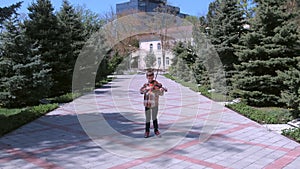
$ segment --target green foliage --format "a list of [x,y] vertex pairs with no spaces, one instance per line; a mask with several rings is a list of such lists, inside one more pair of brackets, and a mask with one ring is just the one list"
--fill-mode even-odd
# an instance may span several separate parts
[[[11,131],[20,127],[25,124],[55,109],[58,107],[58,104],[46,104],[48,105],[44,105],[36,106],[24,109],[19,109],[21,110],[14,109],[10,110],[0,109],[0,136],[1,136]],[[13,112],[15,113],[10,113]]]
[[285,90],[281,91],[281,97],[280,101],[284,102],[288,108],[293,109],[295,113],[294,112],[294,117],[296,118],[300,116],[300,92],[300,69],[298,68],[290,68],[289,70],[284,72],[280,71],[278,73],[279,77],[283,82],[283,84],[287,86]]
[[75,63],[78,56],[84,44],[86,38],[84,33],[84,28],[83,24],[80,19],[79,13],[76,12],[73,6],[69,4],[68,0],[64,0],[62,6],[61,10],[57,13],[59,33],[60,34],[59,38],[59,48],[55,51],[60,55],[57,58],[58,63],[55,66],[56,73],[52,75],[55,82],[55,84],[52,89],[52,93],[62,94],[71,92],[72,83],[72,79],[74,68]]
[[109,68],[108,68],[110,73],[112,73],[116,71],[118,66],[121,64],[124,59],[122,56],[121,57],[117,51],[111,58],[109,62]]
[[212,96],[210,92],[208,92],[209,88],[209,86],[200,86],[198,89],[200,93],[201,91],[201,94],[209,98],[213,97]]
[[[210,3],[208,8],[208,12],[206,16],[207,20],[208,23],[212,23],[213,22],[213,18],[215,18],[218,13],[218,11],[220,7],[219,8],[220,4],[220,0],[216,0]],[[209,25],[210,27],[210,24]]]
[[117,64],[115,64],[115,72],[118,74],[124,74],[124,71],[129,70],[129,63],[130,57],[114,56],[114,57],[116,60],[116,62],[121,62]]
[[109,83],[110,82],[115,78],[113,77],[108,77],[104,79],[103,79],[98,82],[97,82],[95,87],[101,88],[99,87],[101,87],[105,84]]
[[255,108],[262,111],[266,113],[267,120],[265,121],[268,122],[270,124],[285,124],[290,121],[293,120],[293,115],[292,117],[293,112],[292,110],[283,108],[273,107],[269,107],[265,108]]
[[0,108],[0,116],[3,115],[4,116],[8,116],[20,113],[22,110],[25,110],[23,109],[14,109]]
[[148,53],[144,59],[146,66],[147,69],[152,68],[154,65],[155,67],[156,58],[155,54],[151,52],[149,54]]
[[171,75],[167,73],[163,75],[166,76],[164,77],[171,79],[171,80],[175,80],[175,78]]
[[56,104],[50,104],[35,106],[31,107],[24,111],[27,113],[31,113],[32,115],[41,116],[39,115],[44,115],[44,114],[57,108],[58,108],[58,104],[54,103]]
[[194,26],[198,25],[199,21],[199,18],[195,16],[187,16],[185,19],[189,22],[193,24]]
[[300,143],[300,128],[294,128],[292,129],[285,129],[282,131],[282,135],[286,136]]
[[192,90],[197,92],[198,90],[197,84],[193,83],[187,82],[177,77],[173,76],[170,74],[164,74],[164,76],[181,84],[186,87],[190,88]]
[[244,103],[235,103],[237,104],[233,104],[225,105],[228,107],[238,112],[246,117],[251,119],[261,124],[284,124],[291,120],[292,120],[292,118],[291,114],[288,110],[275,108],[267,110],[263,110],[255,108],[252,107],[247,105]]
[[[70,102],[79,97],[82,96],[82,93],[66,93],[66,94],[59,96],[53,98],[45,99],[46,102],[53,103],[66,103]],[[109,82],[113,80],[112,76],[107,78],[103,79],[96,83],[95,87],[100,87]]]
[[[82,22],[84,29],[85,30],[81,33],[84,34],[86,38],[85,40],[88,40],[92,34],[93,34],[98,31],[99,31],[100,28],[105,24],[107,20],[101,19],[99,15],[99,14],[96,13],[88,9],[84,6],[79,6],[79,5],[75,7],[75,13],[79,15],[80,21]],[[113,18],[108,18],[111,19]]]
[[[94,33],[99,30],[104,23],[97,14],[83,8],[74,9],[67,0],[63,0],[62,8],[55,14],[50,0],[38,0],[31,3],[27,10],[29,10],[28,17],[24,20],[19,19],[15,9],[20,8],[21,2],[9,7],[0,8],[0,26],[6,28],[1,30],[0,39],[0,105],[3,107],[23,107],[37,105],[41,99],[49,97],[55,97],[56,102],[64,102],[69,101],[74,97],[69,94],[71,90],[73,70],[75,62],[86,40]],[[108,49],[103,47],[101,52],[96,49],[93,56],[98,56],[99,53],[107,53],[100,65],[97,74],[96,81],[100,81],[115,70],[122,59],[119,55],[112,56]],[[92,47],[97,48],[98,46],[87,44],[87,48]],[[87,76],[84,71],[81,76]],[[104,38],[101,35],[97,40]],[[96,74],[94,71],[90,73]]]
[[254,1],[256,0],[238,0],[238,4],[239,3],[244,14],[244,17],[247,24],[248,24],[248,20],[250,20],[253,16],[255,11],[255,7],[254,3],[255,3]]
[[53,8],[50,0],[38,0],[32,3],[28,8],[29,12],[29,19],[24,21],[24,26],[26,27],[25,32],[26,36],[29,40],[31,44],[38,48],[37,49],[36,54],[40,56],[43,65],[47,65],[46,69],[50,69],[49,75],[50,75],[52,83],[48,84],[48,88],[50,88],[50,95],[56,95],[58,91],[57,91],[60,87],[56,85],[59,84],[59,74],[63,71],[60,66],[61,62],[64,57],[60,52],[62,48],[60,38],[61,40],[60,34],[59,23],[57,18],[54,13],[54,8]]
[[201,92],[202,95],[207,97],[215,101],[227,101],[225,95],[221,93],[215,92],[212,93],[207,91],[212,88],[209,87],[211,86],[201,85],[191,82],[184,81],[184,80],[170,74],[164,74],[165,77],[175,81],[186,87],[187,87],[196,92]]
[[46,99],[48,100],[52,103],[67,103],[72,101],[76,98],[82,95],[78,93],[68,93],[57,97],[55,97],[51,99]]
[[297,65],[298,61],[295,59],[299,53],[299,32],[296,25],[293,22],[293,15],[287,12],[285,5],[286,1],[278,0],[266,0],[264,1],[258,1],[254,18],[250,20],[250,30],[240,38],[241,42],[239,45],[236,45],[236,54],[241,62],[241,63],[235,66],[238,71],[234,78],[234,88],[235,90],[234,95],[237,97],[242,97],[249,105],[258,106],[282,106],[283,104],[281,98],[280,99],[281,92],[285,90],[287,86],[283,82],[278,75],[279,71],[284,72]]
[[202,86],[209,86],[210,84],[209,74],[205,66],[204,67],[204,62],[200,59],[198,57],[192,67],[192,68],[194,75],[195,79],[197,83],[198,84]]
[[16,14],[16,10],[22,6],[20,5],[24,2],[18,2],[18,3],[11,5],[7,7],[0,7],[0,28],[2,28],[2,24],[5,20],[9,18],[14,14]]
[[211,43],[214,45],[226,71],[234,70],[233,65],[238,63],[238,57],[234,54],[235,50],[233,46],[234,45],[239,43],[239,38],[240,34],[242,34],[244,30],[242,29],[244,23],[243,12],[237,0],[229,0],[225,1],[221,1],[217,6],[215,14],[210,17],[209,27],[210,26],[209,38],[211,39]]
[[194,79],[193,77],[193,73],[189,67],[188,67],[186,63],[182,58],[178,58],[176,64],[174,63],[176,62],[173,62],[169,71],[171,75],[177,77],[177,78],[182,80],[183,81],[188,82],[193,80]]
[[172,59],[172,63],[170,69],[170,74],[183,81],[188,82],[194,82],[195,84],[195,79],[194,74],[192,70],[192,67],[194,63],[197,58],[197,54],[196,56],[193,47],[190,45],[186,45],[182,42],[180,42],[173,48],[174,58]]
[[201,33],[201,29],[195,29],[193,33],[194,33],[194,39],[195,45],[193,46],[190,44],[185,44],[180,42],[173,48],[173,52],[175,56],[173,60],[172,59],[172,64],[170,68],[170,74],[183,81],[189,82],[203,86],[208,86],[216,90],[216,96],[218,92],[221,96],[227,93],[226,85],[225,80],[225,76],[223,72],[223,68],[221,64],[220,60],[216,52],[210,44],[205,38],[204,34]]
[[232,89],[232,81],[233,81],[232,77],[236,70],[234,67],[234,65],[239,63],[238,57],[235,54],[235,50],[234,45],[239,44],[240,35],[246,31],[242,28],[245,23],[245,11],[243,11],[241,4],[236,0],[228,0],[226,1],[216,1],[211,3],[207,17],[209,21],[208,23],[209,27],[208,37],[210,38],[211,42],[214,46],[217,53],[221,61],[223,68],[226,73],[226,81],[222,84],[226,84],[227,88],[224,94],[228,94],[227,91],[228,89]]
[[197,53],[198,56],[195,62],[192,67],[193,73],[197,83],[203,86],[210,86],[210,88],[215,90],[219,94],[223,95],[228,93],[228,90],[226,86],[226,80],[225,75],[224,68],[221,61],[219,56],[215,48],[201,31],[201,29],[195,29],[193,33],[194,33],[194,39],[195,45],[194,50],[198,52]]
[[29,43],[28,38],[24,34],[24,30],[17,15],[13,15],[10,19],[5,22],[4,25],[6,29],[1,35],[2,46],[1,47],[2,51],[2,56],[0,59],[0,93],[1,91],[0,100],[0,104],[6,107],[22,107],[37,104],[40,99],[47,95],[48,91],[48,86],[51,86],[50,78],[48,74],[50,70],[46,68],[47,64],[42,63],[41,58],[37,53],[38,48]]
[[100,81],[106,78],[107,76],[108,75],[112,73],[113,68],[110,66],[114,66],[110,64],[110,55],[106,54],[108,55],[105,55],[100,64],[97,72],[96,81]]
[[[180,42],[173,48],[173,52],[176,56],[176,57],[180,58],[185,61],[186,65],[189,67],[191,67],[198,57],[195,53],[195,49],[194,48],[190,43],[186,44],[182,42]],[[175,60],[174,62],[176,62]]]

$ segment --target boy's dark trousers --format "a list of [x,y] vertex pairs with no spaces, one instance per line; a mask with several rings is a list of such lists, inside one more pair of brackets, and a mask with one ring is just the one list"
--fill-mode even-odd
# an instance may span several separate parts
[[145,107],[146,124],[145,130],[146,132],[150,132],[150,125],[151,115],[152,117],[154,129],[154,131],[158,131],[158,123],[157,118],[158,110],[158,106],[150,108]]

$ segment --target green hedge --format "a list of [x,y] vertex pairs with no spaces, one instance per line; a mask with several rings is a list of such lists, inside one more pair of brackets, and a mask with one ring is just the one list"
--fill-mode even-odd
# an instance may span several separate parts
[[48,100],[52,103],[67,103],[72,101],[76,98],[82,95],[78,93],[68,93],[66,94],[65,94],[61,96],[55,97],[50,99],[46,99]]
[[175,78],[171,75],[167,73],[163,75],[165,76],[165,77],[175,81]]
[[264,111],[247,105],[244,103],[235,103],[237,104],[232,104],[226,105],[226,106],[235,111],[247,117],[248,118],[253,120],[261,124],[285,124],[289,121],[292,120],[292,116],[290,112],[288,110],[284,109],[275,108],[271,108],[268,110],[264,110]]
[[42,105],[30,107],[29,108],[21,109],[17,110],[17,109],[12,110],[6,109],[0,109],[0,136],[1,136],[13,130],[22,126],[23,125],[40,117],[48,112],[49,112],[57,108],[58,106],[58,104],[45,104],[47,105]]
[[210,86],[205,85],[199,86],[197,84],[189,82],[184,81],[180,79],[169,74],[164,74],[165,77],[170,79],[178,83],[179,83],[184,86],[187,87],[196,92],[200,92],[201,94],[202,95],[206,97],[214,100],[215,101],[229,101],[227,100],[231,98],[228,96],[224,96],[224,94],[218,93],[217,92],[211,93],[207,91],[210,89]]
[[300,128],[295,128],[291,129],[286,129],[282,130],[282,135],[283,135],[292,139],[300,143]]

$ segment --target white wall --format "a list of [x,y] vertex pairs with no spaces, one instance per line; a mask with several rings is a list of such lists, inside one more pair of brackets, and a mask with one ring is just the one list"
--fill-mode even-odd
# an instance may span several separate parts
[[[162,69],[163,69],[163,58],[162,49],[159,49],[159,43],[161,47],[161,41],[157,40],[151,40],[153,41],[148,40],[150,41],[140,41],[140,49],[132,54],[133,57],[138,57],[139,55],[139,63],[138,68],[141,69],[146,69],[146,65],[144,61],[144,58],[149,54],[150,50],[150,46],[152,43],[153,48],[152,49],[153,54],[156,56],[156,64],[151,68]],[[171,51],[166,51],[165,54],[165,61],[164,59],[165,65],[165,70],[168,70],[169,67],[172,63],[173,55]],[[160,67],[159,64],[159,60],[160,62]]]

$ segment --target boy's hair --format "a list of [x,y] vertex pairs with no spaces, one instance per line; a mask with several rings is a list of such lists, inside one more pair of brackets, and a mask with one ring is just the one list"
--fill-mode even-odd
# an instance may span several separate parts
[[154,72],[152,71],[147,71],[146,76],[146,77],[150,76],[154,76]]

